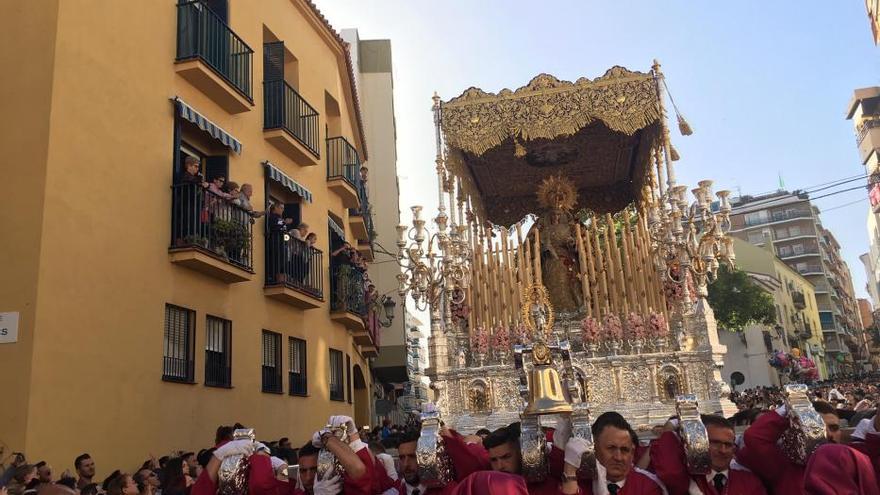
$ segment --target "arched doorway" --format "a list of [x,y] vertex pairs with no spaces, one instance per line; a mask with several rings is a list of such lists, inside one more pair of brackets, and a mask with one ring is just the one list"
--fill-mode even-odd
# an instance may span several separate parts
[[370,396],[364,375],[360,366],[356,364],[353,368],[353,381],[354,391],[353,395],[354,409],[354,417],[355,423],[359,426],[373,426],[370,422]]

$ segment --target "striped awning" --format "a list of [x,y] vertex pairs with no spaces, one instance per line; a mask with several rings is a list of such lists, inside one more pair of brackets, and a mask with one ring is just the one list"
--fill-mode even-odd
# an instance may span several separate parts
[[263,163],[265,167],[267,177],[275,181],[292,192],[300,196],[306,201],[310,203],[312,202],[312,193],[303,186],[282,172],[269,161],[264,161]]
[[178,97],[171,98],[175,104],[178,116],[194,124],[218,140],[237,154],[241,154],[242,150],[242,144],[230,134],[209,120]]
[[332,217],[328,217],[328,224],[330,229],[334,232],[345,242],[345,234],[344,229],[337,224]]

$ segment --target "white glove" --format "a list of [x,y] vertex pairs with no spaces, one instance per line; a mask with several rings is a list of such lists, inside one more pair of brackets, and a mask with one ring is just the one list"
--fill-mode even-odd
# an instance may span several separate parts
[[339,475],[333,477],[325,480],[317,480],[316,478],[313,488],[313,495],[335,495],[341,492],[341,479]]
[[335,428],[345,427],[349,435],[358,432],[352,418],[347,416],[341,415],[336,416],[331,416],[329,422],[332,427]]
[[245,457],[249,457],[253,454],[255,447],[254,442],[246,439],[236,440],[228,442],[215,450],[213,454],[216,457],[221,461],[230,456],[235,455],[241,455]]
[[588,451],[589,445],[585,439],[578,437],[574,437],[569,440],[565,448],[565,462],[576,468],[580,468],[583,454]]
[[271,454],[270,448],[264,444],[260,442],[255,442],[254,445],[255,446],[254,451],[256,453],[263,452],[267,454]]
[[556,422],[552,440],[554,447],[564,450],[571,436],[571,421],[570,417],[564,416],[560,416]]
[[676,432],[679,430],[680,426],[680,420],[676,418],[671,418],[673,419],[668,420],[668,424],[672,427],[672,431]]
[[774,411],[782,417],[786,417],[787,415],[787,406],[783,405],[779,407]]
[[323,443],[322,438],[325,434],[332,433],[328,428],[324,428],[314,433],[312,439],[312,445],[316,448],[320,449],[324,447]]
[[422,408],[422,412],[425,413],[432,413],[436,412],[436,405],[433,403],[425,403]]
[[362,440],[358,439],[358,440],[350,442],[349,446],[353,452],[357,452],[365,448],[368,448],[368,444]]
[[868,434],[876,434],[877,432],[874,428],[874,417],[863,419],[859,422],[851,436],[854,438],[864,440],[866,439]]
[[273,470],[276,470],[283,465],[287,465],[285,461],[277,457],[271,455],[270,459]]

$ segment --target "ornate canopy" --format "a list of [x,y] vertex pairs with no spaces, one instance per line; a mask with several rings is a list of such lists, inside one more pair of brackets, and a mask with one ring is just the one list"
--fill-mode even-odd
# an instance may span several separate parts
[[661,124],[662,111],[655,74],[630,71],[621,67],[613,67],[595,81],[583,77],[572,84],[543,73],[515,91],[505,89],[494,95],[473,87],[442,105],[441,125],[447,148],[447,163],[450,171],[460,178],[465,191],[478,202],[475,206],[484,218],[496,224],[508,225],[537,210],[535,191],[545,177],[561,174],[573,180],[579,194],[579,205],[601,213],[618,211],[639,198],[652,161],[652,151],[659,148],[663,138]]

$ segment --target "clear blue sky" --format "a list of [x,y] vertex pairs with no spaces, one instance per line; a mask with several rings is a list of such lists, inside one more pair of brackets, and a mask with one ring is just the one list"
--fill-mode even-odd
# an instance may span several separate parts
[[[677,163],[679,181],[691,185],[704,178],[716,180],[716,186],[754,194],[776,189],[780,173],[788,189],[802,188],[861,173],[851,122],[844,120],[845,106],[855,88],[880,84],[880,48],[874,47],[863,0],[816,0],[709,2],[686,0],[527,1],[315,0],[335,28],[359,28],[361,39],[388,38],[392,42],[398,139],[398,167],[402,187],[401,208],[420,203],[433,210],[433,158],[430,97],[436,89],[445,101],[473,85],[491,91],[522,86],[533,76],[544,71],[566,80],[598,76],[614,64],[646,72],[655,57],[661,61],[672,95],[696,132],[691,137],[672,136],[683,159]],[[864,295],[865,274],[857,255],[868,250],[866,191],[858,190],[815,201],[825,210],[863,198],[860,202],[822,214],[823,222],[839,239],[859,294]]]

